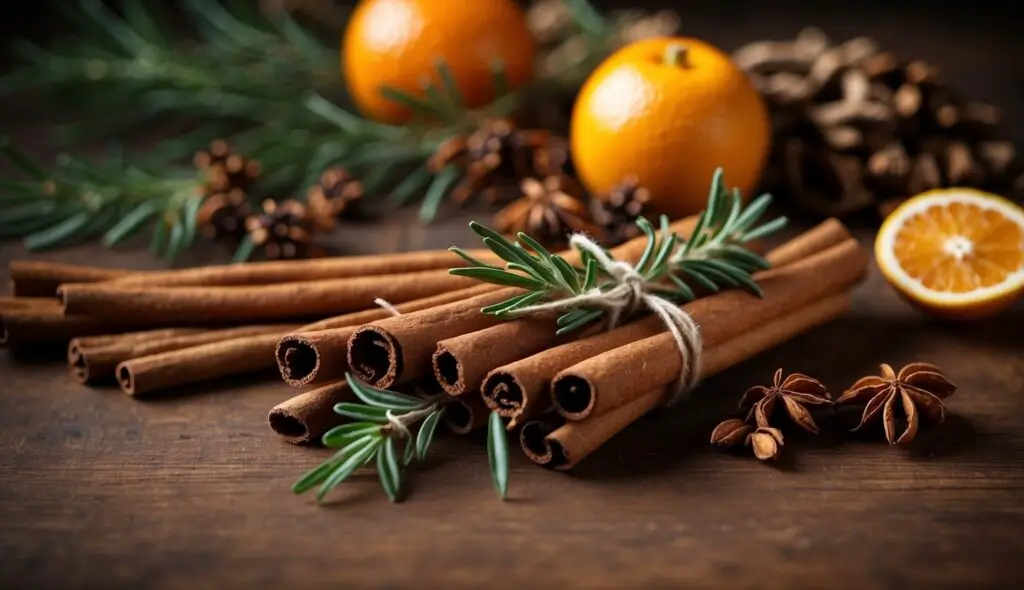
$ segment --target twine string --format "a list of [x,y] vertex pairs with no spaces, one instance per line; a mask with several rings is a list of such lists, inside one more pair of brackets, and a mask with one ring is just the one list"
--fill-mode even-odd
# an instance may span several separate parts
[[702,339],[699,327],[689,314],[674,303],[657,294],[658,285],[648,281],[628,262],[612,260],[601,247],[583,234],[574,234],[570,239],[571,246],[591,254],[600,266],[616,283],[613,287],[604,289],[597,287],[573,296],[555,301],[539,303],[514,310],[513,315],[525,315],[541,312],[563,312],[585,307],[603,309],[607,314],[607,329],[613,328],[644,306],[660,318],[672,336],[682,360],[682,367],[680,375],[670,388],[665,405],[672,405],[684,396],[699,382],[702,351]]

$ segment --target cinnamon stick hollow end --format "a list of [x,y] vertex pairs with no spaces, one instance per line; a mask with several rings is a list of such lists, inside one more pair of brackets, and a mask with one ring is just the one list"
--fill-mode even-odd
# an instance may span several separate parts
[[515,417],[522,409],[526,402],[525,394],[527,390],[516,374],[499,368],[492,371],[487,375],[481,388],[483,400],[491,410],[504,417]]
[[307,337],[300,335],[290,335],[282,338],[278,343],[275,350],[275,356],[282,379],[289,385],[296,387],[308,384],[317,376],[321,366],[321,357],[314,343]]
[[355,400],[355,397],[345,381],[339,381],[299,394],[272,408],[268,415],[268,422],[271,429],[291,444],[306,444],[318,441],[327,430],[342,423],[345,419],[332,410],[337,403]]
[[557,429],[557,425],[545,420],[533,420],[524,424],[519,435],[521,448],[526,456],[537,465],[550,468],[556,468],[568,462],[564,449],[559,441],[547,437]]
[[489,411],[482,399],[476,396],[451,397],[447,402],[444,417],[444,422],[453,433],[460,434],[466,434],[486,424],[488,419]]
[[453,396],[461,395],[466,392],[467,386],[462,363],[454,352],[440,342],[432,358],[432,364],[435,378],[445,392]]
[[588,381],[585,375],[569,373],[563,373],[551,385],[552,400],[556,410],[562,415],[571,420],[579,420],[589,415],[593,409],[595,401],[592,384]]
[[403,372],[403,357],[400,343],[386,330],[376,325],[366,325],[355,330],[349,340],[347,358],[351,371],[360,380],[385,389],[393,384]]

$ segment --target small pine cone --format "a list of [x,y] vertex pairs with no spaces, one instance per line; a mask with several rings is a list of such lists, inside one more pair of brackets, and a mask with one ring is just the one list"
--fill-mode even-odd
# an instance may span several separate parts
[[618,244],[640,235],[640,230],[636,224],[636,220],[643,215],[644,210],[650,199],[650,191],[640,186],[636,177],[629,177],[621,182],[605,195],[601,195],[591,201],[592,211],[595,222],[604,230],[604,238],[608,245]]
[[318,257],[323,252],[311,242],[315,227],[304,205],[298,201],[291,199],[278,202],[268,199],[263,202],[261,214],[250,216],[246,221],[245,227],[253,243],[262,250],[263,257],[269,260]]
[[246,221],[251,212],[246,196],[240,189],[233,189],[227,192],[212,195],[205,200],[197,213],[196,220],[205,235],[216,240],[231,243],[238,243],[246,233]]
[[307,195],[307,202],[310,215],[315,223],[320,229],[327,230],[333,227],[336,219],[351,215],[363,196],[363,187],[362,183],[354,179],[348,171],[341,167],[332,167],[323,172],[318,183],[310,189]]
[[261,170],[259,163],[248,159],[236,153],[228,142],[221,140],[214,140],[208,149],[197,153],[193,158],[193,162],[197,169],[205,175],[205,190],[208,195],[229,191],[236,188],[244,191],[248,191]]

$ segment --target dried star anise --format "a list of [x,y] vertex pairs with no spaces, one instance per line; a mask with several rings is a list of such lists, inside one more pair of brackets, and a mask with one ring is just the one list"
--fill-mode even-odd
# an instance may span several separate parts
[[887,441],[892,445],[909,443],[915,438],[920,425],[937,425],[945,419],[945,410],[942,400],[955,392],[956,386],[936,366],[926,363],[912,363],[903,367],[898,374],[887,364],[881,364],[882,376],[867,376],[860,379],[835,401],[836,405],[865,405],[860,422],[855,431],[880,418],[883,424]]
[[756,386],[747,390],[740,401],[739,408],[745,414],[745,418],[730,418],[720,423],[712,432],[711,443],[728,448],[743,443],[751,448],[758,459],[765,460],[775,458],[781,450],[784,440],[781,431],[771,425],[771,418],[780,401],[791,421],[811,433],[818,433],[818,427],[807,407],[832,405],[826,389],[819,381],[797,372],[783,379],[783,373],[780,369],[775,372],[772,387]]
[[592,223],[589,211],[583,200],[579,197],[581,190],[576,182],[565,176],[549,176],[543,182],[533,178],[526,178],[521,183],[522,196],[497,213],[494,220],[497,230],[503,233],[523,232],[545,244],[555,245],[565,243],[568,234],[577,232],[596,233],[597,227]]
[[817,380],[799,373],[792,374],[782,380],[783,371],[779,368],[774,374],[773,385],[769,387],[757,386],[748,389],[740,401],[740,410],[748,410],[748,421],[751,416],[758,427],[768,427],[773,412],[781,400],[789,419],[810,433],[818,433],[818,427],[806,406],[827,406],[831,404],[826,388]]

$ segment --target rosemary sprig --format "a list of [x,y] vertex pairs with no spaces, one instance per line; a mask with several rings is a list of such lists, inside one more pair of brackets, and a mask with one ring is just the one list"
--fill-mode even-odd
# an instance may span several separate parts
[[[707,206],[700,215],[690,240],[684,240],[671,231],[666,217],[661,218],[659,231],[646,219],[640,218],[636,224],[647,237],[647,244],[635,268],[652,290],[662,297],[679,302],[690,301],[696,297],[694,286],[712,293],[729,288],[743,288],[758,296],[762,294],[750,274],[769,267],[769,263],[744,245],[751,241],[771,234],[785,226],[787,218],[781,217],[756,225],[770,204],[771,196],[765,193],[744,207],[739,190],[727,191],[724,186],[722,170],[718,169],[713,176]],[[471,222],[470,226],[488,248],[506,263],[504,267],[483,263],[456,246],[450,249],[468,262],[468,266],[449,270],[451,274],[473,278],[493,284],[522,288],[524,293],[482,309],[483,313],[511,317],[538,303],[571,298],[596,290],[603,292],[618,284],[605,273],[590,252],[577,248],[581,265],[574,266],[561,256],[553,254],[528,235],[519,233],[514,241],[479,223]],[[558,334],[571,332],[603,317],[606,310],[581,306],[564,312],[557,318]]]
[[509,475],[508,456],[508,444],[506,428],[501,416],[496,412],[492,412],[489,417],[488,424],[487,449],[490,468],[495,489],[500,498],[504,500],[507,496]]

